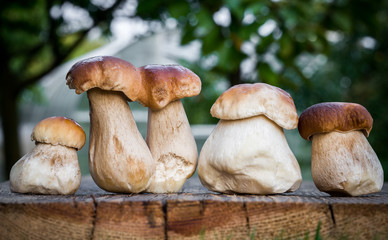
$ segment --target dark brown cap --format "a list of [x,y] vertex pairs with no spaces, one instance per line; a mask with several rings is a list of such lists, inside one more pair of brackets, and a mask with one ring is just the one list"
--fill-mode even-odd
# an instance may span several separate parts
[[139,70],[144,88],[145,88],[146,96],[142,96],[138,99],[144,106],[149,107],[154,110],[160,109],[164,107],[169,103],[175,100],[182,99],[180,98],[195,96],[199,94],[201,90],[201,82],[199,77],[192,71],[184,67],[177,65],[145,65],[147,66],[140,67]]
[[299,119],[298,129],[301,136],[305,139],[309,140],[315,134],[333,132],[333,131],[344,132],[356,130],[360,130],[368,137],[373,125],[373,120],[366,108],[359,104],[354,103],[336,102],[327,102],[321,103],[312,106],[303,111]]

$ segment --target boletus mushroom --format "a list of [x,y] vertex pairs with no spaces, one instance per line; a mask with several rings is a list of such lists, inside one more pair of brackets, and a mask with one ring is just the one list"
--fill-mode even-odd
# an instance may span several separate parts
[[364,106],[355,103],[333,102],[327,102],[314,105],[304,110],[300,117],[298,129],[301,136],[305,139],[312,141],[311,170],[314,183],[320,191],[326,192],[332,195],[344,195],[357,196],[380,191],[383,184],[383,170],[380,162],[376,154],[366,138],[368,137],[373,125],[373,120],[370,114]]
[[198,174],[202,184],[210,190],[223,193],[272,194],[295,190],[299,188],[302,179],[299,165],[286,140],[283,129],[293,129],[297,127],[298,117],[293,100],[289,94],[282,89],[262,83],[244,84],[234,86],[223,93],[216,101],[211,109],[211,115],[220,119],[216,127],[206,141],[200,153],[198,164]]
[[180,99],[186,97],[194,96],[199,94],[201,90],[201,82],[198,76],[188,69],[178,65],[148,65],[138,68],[148,97],[139,101],[145,106],[149,107],[148,114],[148,122],[146,140],[153,157],[156,161],[156,169],[150,185],[147,189],[148,192],[158,193],[177,192],[181,189],[186,179],[192,176],[196,169],[198,156],[197,147],[184,109]]
[[76,151],[81,149],[84,145],[86,136],[81,126],[74,121],[64,117],[51,117],[43,120],[38,123],[33,130],[31,138],[36,144],[32,151],[23,156],[12,168],[10,174],[10,183],[12,191],[22,193],[51,194],[61,194],[65,195],[75,193],[80,186],[81,178],[81,174]]
[[130,193],[137,193],[145,190],[148,186],[155,169],[155,163],[146,143],[138,130],[128,103],[129,100],[136,101],[143,93],[143,88],[140,76],[138,70],[130,63],[124,60],[113,57],[104,56],[102,57],[95,57],[80,61],[73,65],[66,76],[68,88],[75,89],[77,94],[87,91],[90,108],[90,121],[89,162],[90,172],[92,177],[98,186],[107,191],[113,192]]

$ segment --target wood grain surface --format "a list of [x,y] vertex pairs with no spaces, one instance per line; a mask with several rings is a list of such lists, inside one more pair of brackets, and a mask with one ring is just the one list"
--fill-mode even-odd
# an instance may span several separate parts
[[388,239],[388,184],[384,184],[382,192],[360,197],[332,197],[325,193],[319,192],[311,182],[304,182],[299,190],[293,193],[261,196],[257,195],[227,195],[211,192],[202,186],[198,178],[194,177],[188,180],[179,194],[117,194],[106,192],[96,186],[90,176],[83,177],[80,189],[72,196],[19,194],[10,192],[9,182],[0,183],[0,239],[314,239],[317,232],[322,239]]

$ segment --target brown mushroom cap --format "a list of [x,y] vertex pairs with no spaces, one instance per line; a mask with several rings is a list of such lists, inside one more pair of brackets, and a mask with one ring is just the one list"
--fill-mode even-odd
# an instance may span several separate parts
[[38,123],[34,128],[31,137],[32,140],[43,143],[54,145],[60,145],[73,148],[80,150],[84,146],[86,138],[85,132],[79,124],[73,120],[65,117],[51,117],[43,120]]
[[189,69],[178,65],[145,65],[147,66],[140,67],[139,70],[143,84],[146,90],[146,96],[140,97],[139,101],[145,106],[155,110],[161,109],[171,102],[179,99],[198,95],[201,90],[201,82],[199,77]]
[[66,78],[67,84],[70,89],[75,89],[77,94],[80,94],[92,88],[99,88],[104,90],[119,91],[123,92],[130,100],[134,101],[138,100],[138,96],[142,90],[141,81],[137,68],[127,61],[115,57],[107,56],[99,56],[81,60],[73,65],[67,74]]
[[220,119],[229,120],[234,120],[247,118],[260,115],[264,115],[268,118],[275,122],[280,126],[286,129],[293,129],[297,127],[298,121],[298,117],[292,97],[285,91],[279,88],[263,83],[256,83],[254,84],[242,84],[232,87],[226,91],[216,100],[211,109],[211,115]]
[[304,110],[300,116],[298,127],[299,133],[303,138],[308,140],[315,134],[322,133],[326,133],[334,131],[339,132],[345,132],[355,130],[359,130],[363,131],[364,135],[368,137],[373,125],[373,120],[366,108],[359,104],[354,103],[336,102],[327,102],[314,105]]

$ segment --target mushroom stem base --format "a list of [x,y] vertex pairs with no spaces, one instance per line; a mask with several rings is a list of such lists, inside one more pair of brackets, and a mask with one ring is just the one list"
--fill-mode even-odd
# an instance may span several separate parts
[[178,192],[182,187],[186,179],[190,177],[194,173],[197,163],[198,156],[196,143],[192,134],[191,129],[182,104],[180,100],[169,103],[169,104],[161,110],[153,110],[149,109],[148,116],[148,128],[146,140],[152,154],[153,158],[157,161],[155,173],[153,177],[150,185],[147,190],[149,192],[159,193],[172,192]]
[[55,145],[40,143],[37,144],[32,151],[24,156],[12,167],[10,175],[11,190],[15,192],[26,193],[51,194],[72,194],[76,192],[80,185],[81,181],[81,174],[79,166],[77,154],[75,149],[59,145]]
[[269,194],[280,193],[288,191],[294,191],[299,188],[302,180],[301,173],[299,165],[286,140],[283,130],[276,123],[261,114],[260,116],[237,120],[220,120],[216,127],[208,138],[203,147],[200,154],[198,166],[198,174],[204,186],[213,191],[228,193]]

